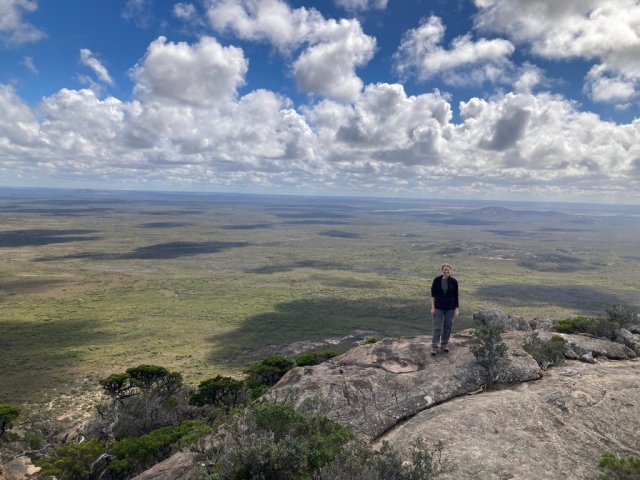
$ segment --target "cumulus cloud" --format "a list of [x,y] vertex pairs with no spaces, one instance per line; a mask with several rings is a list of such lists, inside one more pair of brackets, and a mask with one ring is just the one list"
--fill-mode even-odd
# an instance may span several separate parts
[[455,38],[451,43],[450,50],[439,45],[444,40],[445,28],[440,17],[433,16],[423,20],[420,26],[405,33],[398,50],[394,56],[397,71],[402,77],[414,72],[420,81],[424,81],[439,76],[448,84],[455,85],[481,84],[485,82],[494,82],[505,81],[505,75],[514,68],[508,58],[516,49],[511,42],[501,39],[480,39],[474,42],[470,34]]
[[288,58],[295,52],[302,49],[297,58],[291,65],[292,73],[300,90],[344,101],[353,101],[363,88],[363,81],[356,75],[355,70],[369,62],[375,52],[376,42],[374,38],[364,34],[359,21],[343,19],[339,21],[324,18],[317,10],[302,8],[293,9],[280,0],[209,0],[207,7],[207,15],[213,28],[219,32],[231,31],[241,39],[255,41],[267,41]]
[[175,43],[167,41],[166,37],[160,37],[151,43],[143,60],[132,69],[131,76],[137,82],[135,93],[145,99],[171,101],[197,106],[212,106],[234,95],[237,88],[245,83],[244,78],[248,68],[248,62],[241,49],[233,46],[224,47],[213,37],[202,37],[197,44],[192,46],[184,42]]
[[293,64],[293,75],[300,90],[348,102],[356,99],[363,87],[363,81],[355,74],[355,68],[368,63],[374,54],[376,43],[374,39],[364,34],[359,23],[354,20],[343,20],[337,22],[331,19],[315,31],[309,38],[312,45],[304,51]]
[[100,81],[110,85],[114,85],[114,82],[112,78],[109,74],[106,68],[94,55],[89,49],[80,49],[80,62],[94,71]]
[[7,47],[16,47],[28,43],[35,42],[45,37],[44,33],[33,25],[27,22],[23,18],[23,14],[35,11],[38,7],[37,0],[0,0],[0,41]]
[[351,12],[359,11],[363,11],[371,9],[375,9],[382,10],[386,9],[387,4],[389,0],[335,0],[335,4]]
[[[586,78],[585,88],[595,101],[615,102],[628,100],[632,96],[631,89],[635,92],[640,84],[640,4],[634,0],[543,0],[532,2],[525,0],[474,0],[479,11],[475,19],[476,27],[482,31],[494,32],[506,35],[516,43],[527,45],[531,52],[544,58],[561,60],[572,59],[596,60],[600,62]],[[607,87],[614,89],[612,95],[606,92]]]

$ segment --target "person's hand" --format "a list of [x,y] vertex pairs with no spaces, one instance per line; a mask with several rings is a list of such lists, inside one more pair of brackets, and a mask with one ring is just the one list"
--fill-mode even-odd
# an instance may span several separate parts
[[435,316],[436,312],[436,311],[435,307],[432,307],[431,310],[431,315],[434,316]]
[[459,308],[455,308],[454,313],[454,318],[456,318],[459,314]]

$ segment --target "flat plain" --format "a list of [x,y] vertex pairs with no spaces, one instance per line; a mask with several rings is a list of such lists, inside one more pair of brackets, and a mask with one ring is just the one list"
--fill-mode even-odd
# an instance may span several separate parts
[[530,318],[602,314],[610,304],[640,305],[640,206],[369,198],[353,198],[16,189],[0,189],[0,402],[40,403],[96,386],[99,378],[147,362],[182,372],[189,384],[218,374],[238,375],[249,362],[271,354],[333,349],[339,351],[368,336],[410,336],[430,333],[429,287],[442,262],[450,262],[461,289],[461,314],[455,325],[456,331],[473,325],[472,314],[490,306]]

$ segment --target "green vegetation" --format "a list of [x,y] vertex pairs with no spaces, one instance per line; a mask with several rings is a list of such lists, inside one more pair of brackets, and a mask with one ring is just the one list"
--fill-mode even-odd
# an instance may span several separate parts
[[370,344],[374,344],[381,340],[379,339],[381,338],[373,337],[368,339],[364,342],[362,343],[365,345]]
[[[362,338],[332,343],[360,330],[376,337],[429,334],[431,326],[425,294],[444,259],[452,263],[461,287],[461,314],[454,324],[454,330],[473,327],[472,314],[483,308],[497,307],[516,315],[553,317],[596,316],[614,302],[640,306],[639,270],[636,247],[640,226],[629,221],[614,225],[606,218],[587,224],[555,222],[549,229],[548,218],[490,218],[487,223],[441,222],[448,219],[464,220],[476,206],[419,200],[380,200],[262,197],[144,194],[118,194],[117,198],[89,192],[14,192],[0,199],[0,331],[0,403],[51,403],[63,414],[73,401],[61,399],[60,391],[82,390],[87,399],[78,415],[90,412],[97,379],[126,370],[130,365],[159,364],[183,374],[183,381],[193,386],[218,374],[237,378],[247,366],[268,355],[287,352],[290,357],[327,348],[342,353]],[[100,204],[99,215],[77,207]],[[310,340],[309,348],[286,347]],[[341,236],[326,236],[327,231],[346,232]]]
[[0,404],[0,445],[5,435],[7,430],[12,427],[12,422],[17,419],[20,414],[21,409],[12,405]]
[[547,342],[541,340],[537,332],[533,332],[529,338],[525,342],[523,349],[533,357],[538,363],[542,370],[545,370],[549,367],[563,363],[565,358],[564,353],[564,345],[566,342],[563,338],[557,335],[552,336]]
[[314,352],[311,352],[300,356],[295,359],[295,364],[300,367],[317,365],[324,362],[329,359],[338,356],[338,353],[333,351],[327,351],[318,353]]
[[190,396],[189,403],[198,406],[211,405],[221,408],[233,408],[248,402],[250,390],[245,381],[217,375],[216,377],[205,380],[198,385],[197,391]]
[[640,457],[632,456],[621,457],[611,452],[604,452],[599,463],[599,467],[605,471],[599,478],[601,480],[640,480]]
[[497,379],[500,359],[507,353],[507,347],[502,341],[501,334],[505,332],[503,325],[478,326],[474,331],[475,337],[482,341],[481,345],[475,345],[471,347],[471,352],[475,355],[476,361],[486,368],[487,372],[487,388],[491,388]]
[[619,305],[615,305],[606,309],[607,317],[585,317],[581,316],[564,319],[559,321],[554,328],[561,333],[586,333],[594,336],[607,338],[612,340],[615,339],[617,332],[620,328],[625,328],[635,323],[638,323],[638,317],[634,310],[628,307]]
[[353,442],[343,449],[333,462],[322,469],[317,477],[320,480],[430,480],[436,478],[447,471],[442,462],[443,443],[439,442],[433,447],[428,446],[423,440],[419,439],[412,444],[411,462],[404,462],[400,455],[389,443],[385,441],[379,453],[375,455],[368,446],[360,442]]

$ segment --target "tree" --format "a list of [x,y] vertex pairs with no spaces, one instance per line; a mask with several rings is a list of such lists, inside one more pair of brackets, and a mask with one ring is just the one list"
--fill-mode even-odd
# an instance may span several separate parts
[[475,357],[477,362],[486,368],[488,373],[487,384],[487,388],[491,388],[496,380],[499,360],[507,353],[507,347],[502,341],[501,334],[504,333],[504,328],[502,325],[478,326],[474,332],[475,336],[482,341],[481,345],[472,346],[471,351]]
[[204,380],[199,384],[197,392],[190,396],[189,403],[196,406],[212,405],[220,407],[232,408],[247,402],[250,396],[250,391],[245,382],[228,377],[217,375],[216,377]]

